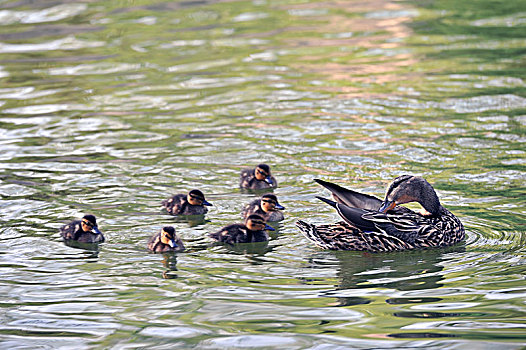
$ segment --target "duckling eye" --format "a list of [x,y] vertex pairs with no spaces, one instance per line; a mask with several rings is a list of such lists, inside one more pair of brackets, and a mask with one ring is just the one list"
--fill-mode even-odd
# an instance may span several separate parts
[[267,173],[263,171],[258,168],[259,169],[256,169],[257,172],[262,175],[266,177],[269,175]]
[[87,226],[92,227],[95,226],[91,223],[87,221],[82,220],[84,221],[81,222]]

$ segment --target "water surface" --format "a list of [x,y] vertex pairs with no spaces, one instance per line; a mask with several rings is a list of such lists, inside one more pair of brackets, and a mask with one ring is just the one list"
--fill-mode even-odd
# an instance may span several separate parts
[[[154,349],[183,348],[375,349],[380,348],[470,349],[477,348],[519,349],[525,346],[525,150],[526,98],[524,59],[526,43],[526,7],[523,1],[428,2],[412,1],[207,1],[60,2],[2,1],[0,7],[0,343],[1,349],[70,348]],[[381,197],[392,178],[407,173],[425,176],[436,188],[443,204],[463,220],[468,234],[465,243],[444,249],[381,254],[321,251],[308,242],[293,225],[298,218],[318,223],[338,221],[337,213],[314,197],[328,194],[312,181],[318,177]],[[275,192],[286,209],[286,218],[268,244],[232,248],[211,245],[205,235],[240,219],[240,210],[256,195],[238,190],[239,170],[263,161],[271,165],[280,186]],[[169,195],[200,187],[214,205],[204,221],[178,220],[163,213],[159,203]],[[58,233],[59,226],[88,212],[96,215],[108,241],[97,248],[81,249],[64,245]],[[189,249],[176,255],[147,254],[146,240],[163,225],[174,225]]]

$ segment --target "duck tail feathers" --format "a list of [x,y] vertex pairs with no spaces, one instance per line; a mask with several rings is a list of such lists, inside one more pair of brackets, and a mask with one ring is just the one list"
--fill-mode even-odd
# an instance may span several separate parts
[[382,201],[376,197],[348,189],[333,183],[318,179],[314,179],[315,183],[316,182],[330,191],[335,199],[339,203],[344,204],[350,207],[360,208],[369,210],[373,210],[377,211],[381,205]]
[[336,208],[336,204],[337,204],[336,202],[326,198],[319,196],[317,196],[315,197],[322,201],[330,205],[335,208]]

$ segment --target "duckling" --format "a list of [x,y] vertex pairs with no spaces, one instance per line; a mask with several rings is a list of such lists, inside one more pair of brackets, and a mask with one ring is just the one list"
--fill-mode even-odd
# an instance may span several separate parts
[[105,241],[105,239],[102,233],[98,228],[96,221],[96,217],[93,215],[88,214],[88,215],[83,216],[81,220],[76,220],[69,223],[65,225],[60,228],[60,233],[65,241],[75,241],[85,243],[101,243]]
[[[334,207],[343,220],[339,223],[315,226],[300,220],[296,224],[302,233],[311,241],[322,249],[341,250],[388,251],[450,246],[463,240],[465,236],[464,228],[460,220],[440,204],[437,194],[431,185],[422,177],[407,175],[403,175],[396,178],[388,188],[384,201],[372,196],[353,191],[332,183],[316,179],[315,181],[332,192],[335,201],[320,197],[316,197]],[[399,205],[411,202],[419,202],[423,208],[419,213]]]
[[243,224],[232,224],[224,227],[219,231],[214,233],[210,233],[209,237],[219,242],[223,242],[229,244],[242,243],[263,242],[268,241],[269,237],[265,230],[275,231],[272,227],[266,224],[264,218],[254,213],[246,218]]
[[245,206],[242,212],[243,218],[247,218],[250,214],[257,214],[261,216],[268,222],[275,222],[280,221],[284,219],[284,215],[278,210],[283,210],[286,208],[279,204],[279,203],[276,195],[269,193],[270,194],[265,194],[259,199],[254,200]]
[[202,191],[195,189],[186,194],[177,194],[168,199],[162,201],[162,204],[169,214],[174,215],[202,215],[206,214],[209,210],[205,206],[212,206],[212,204],[205,200],[205,197]]
[[184,244],[181,239],[177,236],[175,232],[175,228],[171,226],[167,226],[162,228],[159,232],[155,234],[149,239],[148,244],[148,249],[155,253],[161,253],[174,251],[177,252],[181,252],[185,250]]
[[278,184],[275,178],[271,174],[270,167],[266,164],[259,164],[253,169],[245,169],[241,171],[240,178],[240,186],[241,188],[257,190],[261,189],[272,188],[276,188]]

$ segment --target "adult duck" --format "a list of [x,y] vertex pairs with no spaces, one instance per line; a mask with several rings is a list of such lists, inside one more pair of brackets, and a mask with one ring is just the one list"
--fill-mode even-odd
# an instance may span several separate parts
[[270,166],[262,163],[251,169],[250,168],[242,170],[240,176],[240,187],[244,189],[259,190],[263,189],[276,188],[278,184],[277,181],[271,173]]
[[212,206],[212,204],[206,201],[205,197],[202,191],[196,189],[192,189],[188,194],[177,194],[161,202],[163,206],[169,214],[174,215],[205,215],[208,211],[207,206]]
[[101,243],[105,241],[104,235],[102,233],[98,228],[95,216],[90,214],[83,216],[81,220],[75,220],[65,225],[60,228],[60,233],[65,241],[74,241],[84,243]]
[[247,218],[249,216],[253,214],[257,214],[261,216],[268,222],[275,222],[280,221],[284,219],[284,214],[280,211],[286,209],[278,201],[277,196],[271,193],[265,194],[260,198],[256,199],[249,203],[244,207],[242,212],[243,218]]
[[[335,208],[344,221],[333,224],[315,226],[300,220],[296,225],[306,237],[320,248],[335,250],[353,250],[379,252],[450,246],[464,239],[465,233],[462,222],[448,210],[442,206],[434,189],[423,177],[403,175],[396,178],[391,184],[387,190],[384,201],[372,196],[347,189],[332,183],[317,179],[315,181],[332,192],[335,201],[321,197],[317,197]],[[399,205],[410,202],[418,202],[423,208],[419,213]]]

